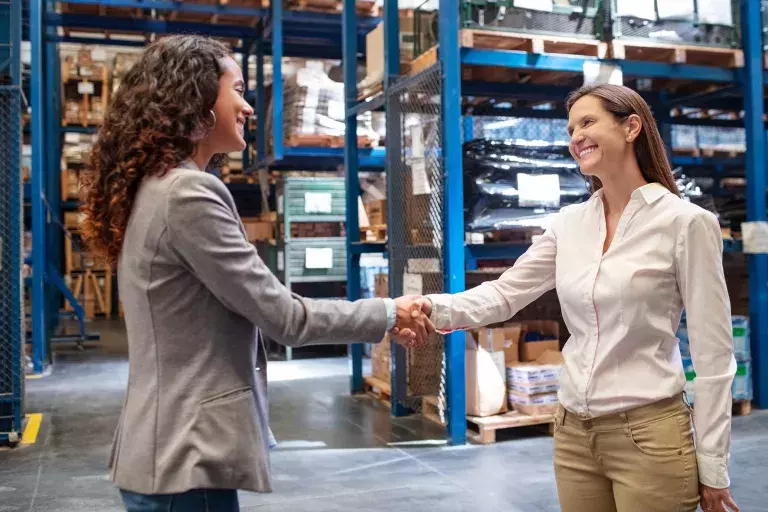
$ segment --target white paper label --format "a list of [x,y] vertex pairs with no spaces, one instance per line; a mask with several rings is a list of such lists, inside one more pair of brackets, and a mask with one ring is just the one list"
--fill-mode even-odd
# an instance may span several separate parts
[[345,109],[345,105],[343,101],[329,100],[328,103],[328,116],[333,119],[338,120],[344,120],[346,111]]
[[705,24],[733,26],[732,12],[731,5],[731,0],[710,0],[702,1],[700,0],[698,6],[699,22]]
[[559,176],[556,174],[540,175],[532,175],[519,172],[518,177],[519,207],[560,207],[560,193]]
[[514,0],[513,3],[514,7],[524,9],[535,10],[547,12],[553,12],[553,0]]
[[333,268],[333,248],[305,248],[305,268],[310,269],[329,269]]
[[283,196],[281,193],[277,198],[277,206],[278,214],[281,215],[284,213],[284,205]]
[[743,239],[743,252],[749,254],[763,254],[768,253],[768,222],[760,221],[762,222],[746,222],[741,224],[742,235]]
[[[694,12],[694,4],[693,0],[665,0],[657,2],[658,14],[659,19],[676,20],[692,20]],[[704,0],[703,2],[699,2],[705,4],[713,0]],[[730,0],[727,8],[730,13]]]
[[655,4],[654,0],[617,0],[616,9],[616,15],[622,17],[634,17],[652,20],[656,20]]
[[91,58],[93,61],[100,62],[105,62],[107,59],[107,51],[102,48],[95,48],[91,50]]
[[421,125],[415,125],[411,127],[412,154],[412,158],[417,159],[423,159],[425,152],[424,142],[423,135],[423,131]]
[[305,195],[305,213],[321,213],[328,214],[332,213],[332,194],[325,192],[307,192]]
[[423,295],[423,276],[420,274],[415,274],[403,273],[403,295]]
[[277,258],[277,267],[278,271],[284,271],[285,265],[284,251],[278,251]]
[[585,61],[583,65],[584,85],[599,84],[604,84],[623,85],[623,73],[619,66],[598,61]]
[[431,189],[426,170],[426,162],[422,159],[412,161],[411,165],[412,171],[413,195],[428,195],[431,193]]
[[95,90],[94,85],[92,82],[79,82],[77,87],[78,89],[78,93],[83,95],[88,94],[93,94]]
[[80,140],[79,133],[74,133],[68,132],[64,134],[64,140],[66,144],[79,144]]

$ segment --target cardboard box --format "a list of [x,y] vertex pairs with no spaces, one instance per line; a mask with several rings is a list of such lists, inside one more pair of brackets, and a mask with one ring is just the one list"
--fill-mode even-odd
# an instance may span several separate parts
[[545,352],[534,362],[528,362],[514,363],[507,365],[507,371],[508,381],[513,382],[526,384],[558,382],[563,366],[563,355],[558,351],[554,351],[550,350]]
[[78,230],[80,226],[81,222],[80,214],[77,212],[64,212],[64,224],[67,229],[74,230]]
[[511,393],[515,393],[521,395],[529,395],[527,396],[552,393],[556,393],[560,388],[560,383],[555,381],[551,382],[538,382],[534,383],[528,382],[516,382],[510,379],[509,372],[508,375],[508,391]]
[[749,321],[746,316],[734,315],[732,317],[732,332],[734,347],[734,352],[735,356],[738,361],[749,361],[751,356],[750,343],[750,338]]
[[513,323],[502,327],[474,329],[467,331],[467,335],[471,336],[473,341],[480,346],[490,351],[499,351],[504,352],[504,365],[520,361],[519,354],[519,342],[522,330],[522,326],[518,323]]
[[366,204],[365,208],[368,218],[369,224],[372,226],[383,225],[387,225],[386,206],[387,200],[375,200]]
[[376,274],[374,284],[374,293],[375,297],[379,297],[384,298],[389,297],[388,274]]
[[553,393],[537,395],[525,395],[514,393],[510,393],[509,398],[509,405],[515,410],[521,413],[533,416],[553,414],[557,411],[558,403],[557,393]]
[[475,342],[472,336],[468,334],[465,354],[466,376],[466,411],[467,415],[482,417],[508,412],[507,400],[504,358],[504,351],[489,351]]
[[390,378],[391,366],[390,362],[391,358],[391,347],[388,333],[381,342],[372,346],[371,356],[372,376],[387,383],[390,382]]
[[252,242],[269,240],[275,238],[274,231],[274,224],[262,221],[257,218],[244,218],[242,219],[249,241]]
[[520,344],[519,360],[523,362],[528,362],[537,361],[546,351],[553,351],[557,352],[560,350],[559,333],[559,325],[557,321],[543,320],[521,321],[522,331]]

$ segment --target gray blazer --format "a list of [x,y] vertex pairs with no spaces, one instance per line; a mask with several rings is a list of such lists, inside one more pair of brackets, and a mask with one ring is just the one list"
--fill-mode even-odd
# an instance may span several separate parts
[[139,188],[128,225],[118,266],[119,291],[125,313],[130,363],[128,388],[109,463],[111,479],[119,488],[145,494],[175,493],[197,488],[243,489],[259,492],[272,491],[268,454],[268,407],[266,381],[266,356],[259,329],[279,343],[296,347],[316,343],[379,342],[387,326],[386,304],[379,298],[353,302],[305,299],[290,293],[268,269],[247,239],[231,195],[221,181],[188,163],[163,177],[146,179]]

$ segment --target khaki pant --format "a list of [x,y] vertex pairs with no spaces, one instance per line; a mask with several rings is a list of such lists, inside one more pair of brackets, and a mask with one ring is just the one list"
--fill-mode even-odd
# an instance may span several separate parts
[[672,398],[624,412],[586,420],[579,417],[560,406],[555,419],[555,472],[562,512],[695,512],[699,503],[698,474],[690,409],[683,400],[682,394]]

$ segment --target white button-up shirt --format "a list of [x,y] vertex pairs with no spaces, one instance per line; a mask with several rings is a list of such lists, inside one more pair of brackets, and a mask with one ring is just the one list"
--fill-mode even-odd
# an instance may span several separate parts
[[458,294],[429,296],[433,303],[432,318],[438,330],[445,332],[506,321],[545,292],[556,286],[565,323],[571,335],[563,350],[564,362],[559,399],[567,410],[586,417],[596,417],[644,405],[682,393],[686,382],[676,333],[684,307],[686,311],[692,359],[696,373],[694,422],[700,482],[711,487],[729,487],[728,466],[730,444],[731,388],[737,365],[734,356],[729,300],[723,272],[721,231],[715,215],[672,194],[661,185],[652,183],[635,190],[622,214],[609,249],[603,254],[606,226],[602,194],[599,190],[585,203],[564,207],[549,228],[499,279]]

